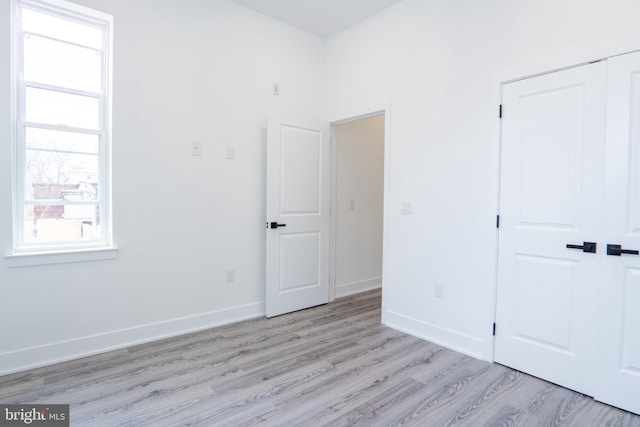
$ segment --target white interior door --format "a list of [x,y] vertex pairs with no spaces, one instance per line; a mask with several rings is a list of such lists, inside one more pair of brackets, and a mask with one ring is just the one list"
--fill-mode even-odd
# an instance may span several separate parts
[[[604,236],[606,243],[619,245],[626,250],[640,250],[640,52],[609,59],[607,139]],[[607,256],[604,263],[600,297],[600,319],[598,354],[598,384],[595,398],[605,402],[640,414],[640,256],[633,254],[623,254],[619,256]]]
[[329,249],[330,219],[329,215],[330,163],[330,139],[329,124],[293,116],[273,115],[269,119],[267,141],[267,168],[266,311],[268,317],[274,316],[326,303],[329,297]]
[[[515,82],[503,86],[503,105],[498,284],[495,354],[495,361],[593,396],[596,340],[597,291],[601,257],[566,245],[581,245],[585,242],[601,242],[606,93],[606,62],[601,62]],[[598,244],[597,250],[600,254],[604,248]]]

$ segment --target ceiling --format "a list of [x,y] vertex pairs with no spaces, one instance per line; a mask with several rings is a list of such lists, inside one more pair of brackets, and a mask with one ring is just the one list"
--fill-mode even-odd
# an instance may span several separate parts
[[232,0],[234,2],[323,38],[328,38],[403,0]]

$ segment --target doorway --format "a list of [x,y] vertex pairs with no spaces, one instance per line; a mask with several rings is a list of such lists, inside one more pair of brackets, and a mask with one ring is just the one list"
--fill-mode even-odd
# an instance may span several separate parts
[[382,284],[384,184],[385,122],[385,113],[380,113],[332,124],[332,131],[332,232],[331,283],[332,299],[370,290],[381,288]]
[[[271,114],[267,131],[266,222],[266,315],[270,317],[323,304],[336,298],[382,287],[388,248],[383,242],[388,235],[388,222],[382,222],[388,207],[384,189],[388,186],[385,164],[388,160],[389,106],[357,115],[346,116],[330,122],[277,113]],[[384,321],[385,296],[382,297],[382,320]],[[347,204],[338,204],[338,193],[341,200],[348,200]],[[338,155],[338,144],[343,147]]]

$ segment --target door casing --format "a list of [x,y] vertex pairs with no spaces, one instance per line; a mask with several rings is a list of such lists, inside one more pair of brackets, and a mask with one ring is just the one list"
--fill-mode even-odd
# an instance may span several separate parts
[[389,169],[389,161],[391,154],[391,104],[357,109],[333,116],[329,121],[331,128],[331,192],[330,201],[331,211],[330,234],[331,238],[330,247],[330,267],[329,301],[334,301],[336,294],[336,239],[337,231],[336,216],[337,202],[336,198],[337,190],[337,177],[336,164],[337,158],[336,129],[337,125],[370,117],[381,115],[385,116],[384,141],[384,183],[383,222],[383,245],[382,268],[382,324],[385,319],[386,296],[385,285],[388,281],[389,273],[389,208]]

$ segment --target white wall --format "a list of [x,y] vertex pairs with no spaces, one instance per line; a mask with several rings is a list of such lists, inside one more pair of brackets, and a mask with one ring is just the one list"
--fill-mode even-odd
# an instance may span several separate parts
[[338,297],[365,290],[379,288],[382,283],[382,255],[384,160],[384,132],[385,116],[379,115],[336,125],[335,132],[336,154],[335,167],[337,184],[335,214],[336,212],[335,272],[336,296]]
[[[542,71],[541,65],[553,67],[569,65],[576,59],[594,59],[592,52],[614,51],[616,46],[640,48],[640,3],[636,0],[540,0],[455,0],[406,0],[333,38],[327,44],[327,111],[332,116],[364,106],[390,103],[391,118],[388,167],[389,230],[384,289],[384,323],[475,356],[490,359],[492,355],[491,325],[493,321],[495,273],[498,147],[496,133],[499,76],[521,69]],[[412,202],[413,215],[400,215],[402,201]],[[434,283],[444,283],[444,299],[434,298]]]
[[[83,4],[115,15],[114,124],[114,219],[119,256],[118,260],[9,269],[0,258],[0,373],[263,313],[264,297],[264,128],[269,110],[333,117],[372,106],[391,105],[387,166],[388,234],[384,294],[384,322],[479,357],[491,358],[490,325],[493,315],[497,195],[497,165],[495,81],[506,70],[537,67],[541,64],[566,65],[567,58],[582,58],[634,40],[639,49],[640,3],[636,0],[485,0],[406,0],[325,42],[222,0],[77,0]],[[1,1],[0,12],[0,252],[11,252],[10,161],[9,1]],[[203,141],[203,157],[189,155],[192,140]],[[237,268],[236,284],[224,284],[224,269]],[[413,215],[400,216],[401,201],[412,201]],[[444,283],[444,300],[433,298],[434,282]],[[224,147],[236,146],[236,161],[224,160]],[[273,98],[270,89],[274,80],[281,84],[281,97]]]
[[[114,15],[113,183],[115,240],[120,252],[117,260],[18,268],[9,268],[0,256],[0,373],[205,327],[264,313],[265,131],[267,114],[271,111],[286,111],[311,116],[320,116],[324,66],[323,41],[224,0],[75,0],[82,4]],[[0,1],[0,195],[0,254],[11,252],[10,110],[10,1]],[[191,141],[202,141],[202,157],[191,157]],[[225,268],[236,268],[236,283],[225,284]],[[225,160],[225,146],[235,146],[236,161]],[[280,97],[273,97],[271,84],[280,83]]]

